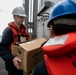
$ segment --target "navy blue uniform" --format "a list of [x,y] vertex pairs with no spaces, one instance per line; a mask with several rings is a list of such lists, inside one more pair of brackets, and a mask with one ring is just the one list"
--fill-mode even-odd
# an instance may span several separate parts
[[36,67],[34,71],[33,75],[48,75],[46,67],[44,61],[43,61],[39,63]]
[[5,62],[5,64],[6,70],[7,70],[9,75],[17,75],[15,74],[20,75],[24,74],[23,73],[23,71],[21,70],[19,70],[14,66],[12,61],[14,57],[8,49],[9,49],[9,45],[13,43],[13,37],[12,30],[10,28],[6,28],[3,33],[2,38],[0,45],[0,55]]

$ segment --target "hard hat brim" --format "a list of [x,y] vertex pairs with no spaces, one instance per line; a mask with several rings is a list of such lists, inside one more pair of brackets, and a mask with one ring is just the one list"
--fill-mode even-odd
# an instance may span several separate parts
[[16,15],[23,17],[28,17],[26,15],[18,14]]

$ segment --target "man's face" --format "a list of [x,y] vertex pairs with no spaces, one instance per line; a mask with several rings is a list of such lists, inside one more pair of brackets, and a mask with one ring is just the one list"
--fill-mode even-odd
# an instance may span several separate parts
[[24,21],[25,17],[19,16],[15,16],[14,18],[16,22],[18,25],[22,25]]

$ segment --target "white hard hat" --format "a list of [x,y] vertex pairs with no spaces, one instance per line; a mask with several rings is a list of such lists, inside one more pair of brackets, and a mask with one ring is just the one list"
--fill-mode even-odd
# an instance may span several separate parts
[[26,17],[25,11],[24,8],[19,6],[19,7],[14,8],[13,12],[11,13],[14,15],[23,16],[21,17]]

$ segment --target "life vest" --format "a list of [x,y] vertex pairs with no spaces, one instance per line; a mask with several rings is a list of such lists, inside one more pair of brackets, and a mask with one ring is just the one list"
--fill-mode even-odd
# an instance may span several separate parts
[[53,37],[55,38],[52,38],[46,42],[42,48],[42,50],[44,53],[44,58],[48,73],[48,75],[76,75],[76,32],[72,32],[74,33],[69,33],[64,35]]
[[[24,42],[30,39],[30,36],[28,34],[24,25],[21,26],[20,31],[18,28],[15,24],[16,23],[12,22],[8,24],[8,29],[9,27],[12,31],[13,35],[13,43],[20,42]],[[11,49],[11,46],[8,47]]]

